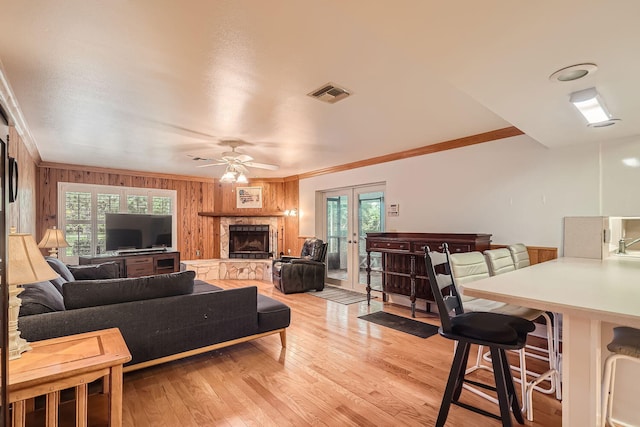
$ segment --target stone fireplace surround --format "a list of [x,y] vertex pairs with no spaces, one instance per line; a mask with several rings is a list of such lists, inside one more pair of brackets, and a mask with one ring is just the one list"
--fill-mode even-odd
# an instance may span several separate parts
[[271,269],[272,259],[229,259],[229,224],[240,224],[259,225],[268,224],[270,229],[270,245],[269,252],[277,254],[278,217],[220,217],[220,259],[213,259],[191,260],[181,262],[183,268],[195,271],[198,279],[208,281],[221,279],[232,280],[253,279],[272,281]]

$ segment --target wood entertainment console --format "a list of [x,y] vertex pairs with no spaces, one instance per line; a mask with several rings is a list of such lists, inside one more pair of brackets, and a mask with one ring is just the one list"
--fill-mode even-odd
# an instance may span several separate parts
[[101,255],[89,257],[79,257],[79,265],[98,264],[106,262],[114,262],[118,263],[121,277],[136,277],[150,275],[170,273],[179,271],[180,259],[180,252],[174,251],[169,252],[139,253],[132,253],[116,255]]
[[[430,302],[434,301],[427,276],[424,258],[424,246],[429,246],[431,250],[441,250],[444,242],[448,243],[450,253],[481,251],[490,249],[491,234],[460,234],[426,233],[384,232],[382,233],[367,233],[366,241],[367,263],[367,302],[370,303],[370,296],[371,290],[383,292],[383,300],[386,301],[386,293],[405,295],[410,297],[411,305],[411,315],[415,318],[415,302],[418,298],[427,300],[427,311],[430,311]],[[382,289],[371,289],[371,252],[380,252],[382,256],[381,272],[382,276]]]

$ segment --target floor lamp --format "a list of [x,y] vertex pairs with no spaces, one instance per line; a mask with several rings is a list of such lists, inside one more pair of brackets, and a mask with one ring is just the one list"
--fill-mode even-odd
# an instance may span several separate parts
[[48,265],[31,234],[9,233],[9,241],[7,279],[9,294],[9,320],[8,324],[9,336],[9,342],[8,347],[10,360],[20,358],[21,353],[31,349],[27,341],[21,337],[18,328],[18,319],[21,301],[18,296],[22,291],[21,285],[50,280],[60,276]]
[[64,248],[69,247],[69,245],[65,238],[62,230],[58,229],[54,226],[54,227],[47,229],[44,236],[37,246],[40,248],[44,248],[49,249],[50,256],[58,258],[58,248]]

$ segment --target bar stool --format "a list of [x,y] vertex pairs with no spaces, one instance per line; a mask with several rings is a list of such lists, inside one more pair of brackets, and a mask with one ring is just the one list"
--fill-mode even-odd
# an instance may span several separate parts
[[[561,320],[562,316],[560,313],[548,312],[551,321],[553,326],[553,336],[556,365],[559,374],[556,377],[556,398],[561,400],[561,386],[562,364],[562,355],[560,349],[560,340]],[[531,265],[529,254],[526,246],[521,243],[517,243],[508,246],[516,270],[528,267]]]
[[530,258],[527,249],[525,245],[521,243],[517,243],[508,246],[508,247],[516,269],[524,268],[530,266]]
[[[530,354],[523,349],[519,349],[519,366],[512,366],[512,369],[519,371],[521,378],[514,378],[515,382],[520,382],[523,405],[522,409],[526,414],[528,420],[533,422],[533,391],[536,390],[546,394],[554,393],[559,382],[555,356],[548,359],[549,369],[542,373],[537,373],[527,370],[526,354]],[[462,284],[481,279],[490,277],[489,266],[484,255],[479,252],[458,253],[450,255],[449,260],[453,275],[457,283]],[[462,295],[462,301],[464,312],[489,312],[510,315],[532,321],[547,314],[543,311],[477,298],[469,297]],[[494,265],[492,271],[498,270],[505,272],[515,270],[508,249],[499,249],[496,256],[501,260]],[[489,355],[479,346],[476,362],[466,373],[470,373],[477,369],[492,370],[491,366],[483,363],[482,360],[491,361]],[[547,338],[548,347],[554,356],[552,331],[549,327]],[[465,385],[467,389],[485,398],[490,398],[481,391]],[[549,381],[549,387],[543,387],[539,385],[544,381]],[[544,321],[552,323],[547,315]],[[531,376],[531,380],[527,379],[527,374]]]
[[[501,420],[504,427],[512,427],[511,412],[519,424],[524,423],[505,350],[518,350],[524,347],[528,334],[536,328],[531,321],[509,315],[485,312],[463,312],[462,301],[450,269],[448,246],[444,243],[442,252],[431,252],[429,247],[425,247],[425,263],[431,289],[438,307],[441,324],[439,335],[457,342],[455,354],[435,426],[444,426],[452,403],[469,410]],[[496,387],[465,379],[465,369],[472,344],[487,346],[490,350]],[[500,410],[500,416],[459,401],[465,381],[479,387],[496,391]]]
[[603,377],[602,404],[602,411],[601,426],[611,425],[612,426],[622,425],[627,426],[629,425],[613,418],[613,409],[616,369],[617,361],[624,360],[640,365],[640,329],[628,327],[615,327],[613,330],[614,334],[614,338],[607,346],[608,350],[613,353],[606,359]]

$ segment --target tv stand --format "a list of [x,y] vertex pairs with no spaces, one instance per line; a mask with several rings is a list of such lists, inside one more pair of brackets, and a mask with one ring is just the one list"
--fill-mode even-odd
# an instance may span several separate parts
[[145,254],[162,253],[167,252],[167,248],[148,248],[144,249],[128,249],[116,251],[118,255],[128,255]]
[[166,248],[151,249],[147,250],[121,253],[114,255],[107,254],[89,257],[79,257],[79,265],[98,264],[108,262],[114,262],[118,264],[121,277],[136,277],[150,275],[171,273],[179,271],[180,259],[180,252],[176,251],[167,251]]

